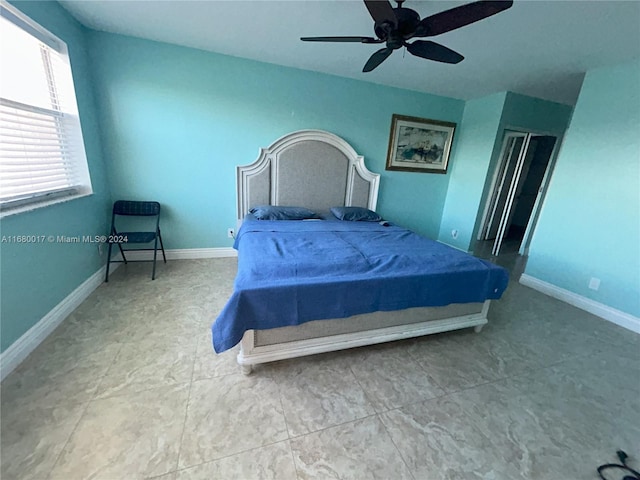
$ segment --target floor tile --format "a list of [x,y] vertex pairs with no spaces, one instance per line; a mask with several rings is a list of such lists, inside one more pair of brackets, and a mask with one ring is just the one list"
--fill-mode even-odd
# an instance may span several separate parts
[[98,387],[95,397],[100,398],[125,393],[129,393],[147,390],[153,388],[190,382],[196,353],[195,340],[191,339],[187,341],[170,338],[158,340],[157,338],[148,337],[138,342],[124,343]]
[[2,407],[1,414],[0,477],[4,480],[36,480],[46,478],[80,418],[87,404],[83,403],[69,403],[55,407],[46,406],[39,402],[10,407]]
[[237,355],[239,350],[239,346],[226,351],[220,354],[216,353],[212,345],[211,332],[209,329],[207,333],[199,336],[197,346],[197,351],[194,368],[193,379],[197,380],[209,378],[213,378],[224,375],[240,373],[240,367],[237,362]]
[[200,308],[190,305],[191,297],[188,291],[181,297],[169,306],[154,304],[145,307],[145,311],[134,317],[123,327],[126,342],[135,343],[151,338],[161,340],[183,342],[193,340],[196,336],[206,334],[206,328],[202,326],[201,317],[204,313]]
[[636,339],[638,336],[568,304],[547,296],[530,288],[511,281],[502,299],[492,303],[489,313],[489,323],[483,332],[498,337],[503,341],[507,341],[516,348],[525,352],[528,357],[545,366],[549,366],[579,356],[584,356],[603,349],[609,350],[624,342],[630,335]]
[[519,381],[512,379],[507,380],[481,386],[461,392],[452,397],[464,412],[466,417],[490,440],[491,451],[506,464],[517,469],[524,478],[532,480],[552,479],[560,471],[567,478],[589,478],[588,474],[595,471],[595,465],[588,463],[582,454],[585,450],[582,435],[572,428],[563,416],[548,405],[541,406],[532,399],[530,393],[521,390]]
[[50,475],[52,480],[62,480],[88,478],[97,479],[135,479],[161,475],[175,470],[185,416],[189,385],[178,385],[91,401]]
[[148,477],[144,480],[176,480],[176,478],[177,472],[171,472],[169,473],[158,476]]
[[524,480],[515,466],[511,465],[503,456],[491,437],[486,435],[474,420],[473,416],[468,416],[457,397],[460,395],[451,395],[404,407],[381,414],[380,416],[393,441],[416,479],[465,479]]
[[291,440],[291,444],[299,479],[332,479],[349,480],[372,479],[389,480],[413,479],[411,474],[380,420],[373,416],[303,436]]
[[282,404],[290,435],[294,437],[364,417],[376,412],[367,398],[364,391],[349,368],[349,361],[341,355],[325,354],[275,363],[271,367],[273,375],[277,377],[282,394]]
[[412,357],[418,362],[431,378],[448,393],[457,391],[517,374],[531,368],[540,368],[534,360],[529,359],[519,351],[512,349],[508,342],[501,342],[496,339],[492,339],[489,334],[484,332],[476,333],[471,329],[467,329],[458,331],[418,338],[407,347]]
[[536,405],[536,410],[552,418],[549,422],[553,427],[554,439],[570,434],[574,440],[576,452],[573,456],[574,462],[586,465],[593,464],[595,458],[604,459],[598,463],[605,463],[605,459],[619,449],[629,452],[636,451],[640,441],[640,362],[631,362],[623,356],[595,354],[589,357],[577,358],[538,372],[530,376],[513,379],[513,383],[519,385],[520,390]]
[[[90,306],[84,307],[84,302],[79,308],[83,308],[82,312],[75,311],[42,343],[40,347],[58,352],[62,351],[71,354],[75,357],[91,352],[97,341],[102,345],[121,342],[123,338],[122,327],[125,321],[124,315],[117,309],[112,309],[108,301],[95,301],[90,302]],[[95,292],[88,298],[99,297]]]
[[548,480],[594,478],[597,465],[616,460],[615,451],[621,448],[631,455],[630,463],[639,466],[636,452],[640,434],[640,336],[524,286],[513,279],[501,300],[492,302],[488,324],[479,335],[468,330],[260,365],[247,377],[239,374],[235,349],[216,356],[211,347],[210,327],[232,291],[237,258],[172,261],[158,266],[158,276],[152,283],[149,264],[133,264],[116,270],[109,283],[101,285],[1,384],[1,478],[44,480],[53,468],[53,479],[75,480],[85,478],[179,480],[187,478],[342,478]]
[[122,345],[116,344],[104,346],[94,343],[95,351],[75,359],[70,355],[68,351],[58,350],[46,357],[38,355],[29,358],[5,379],[2,384],[2,405],[30,403],[32,402],[47,406],[65,405],[70,400],[76,403],[86,402],[92,398],[101,379],[104,375],[120,349]]
[[175,480],[207,480],[214,479],[237,480],[296,480],[296,472],[288,440],[220,459],[216,461],[206,463],[176,472]]
[[380,412],[443,395],[444,391],[439,386],[409,354],[407,350],[408,342],[403,341],[355,349],[350,357],[350,367],[360,385],[364,389],[366,396],[373,406],[376,412]]
[[179,468],[189,467],[287,439],[288,435],[280,400],[280,396],[277,383],[266,375],[259,375],[257,371],[254,375],[246,376],[239,374],[225,376],[193,382],[191,392],[180,456]]

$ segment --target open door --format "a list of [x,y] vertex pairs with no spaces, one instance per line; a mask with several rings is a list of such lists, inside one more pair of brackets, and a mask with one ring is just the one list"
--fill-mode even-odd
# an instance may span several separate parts
[[510,185],[515,172],[518,160],[523,151],[528,134],[516,132],[506,132],[500,159],[498,164],[497,181],[489,205],[489,215],[486,220],[481,238],[483,240],[488,240],[495,239],[497,235],[502,215],[507,203]]
[[521,132],[506,132],[494,180],[493,190],[486,207],[484,223],[479,236],[479,240],[493,240],[492,255],[497,256],[506,238],[518,243],[516,250],[518,250],[528,228],[535,207],[539,202],[542,191],[541,186],[548,173],[549,162],[556,141],[556,137],[537,135]]
[[516,234],[520,240],[519,251],[520,255],[527,255],[529,243],[538,218],[539,208],[543,199],[553,165],[551,160],[556,147],[557,138],[553,136],[538,136],[531,139],[536,142],[536,149],[532,161],[524,178],[522,187],[516,197],[514,208],[514,215],[508,235]]

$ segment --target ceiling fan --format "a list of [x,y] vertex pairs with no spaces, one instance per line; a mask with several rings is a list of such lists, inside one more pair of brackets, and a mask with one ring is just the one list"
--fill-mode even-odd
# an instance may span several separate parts
[[456,64],[465,59],[462,55],[440,44],[430,41],[418,40],[408,43],[413,37],[430,37],[442,34],[465,26],[501,12],[513,6],[513,0],[501,1],[482,0],[460,6],[432,15],[421,20],[419,14],[413,10],[401,7],[405,0],[395,0],[398,6],[393,8],[388,0],[364,0],[365,5],[374,21],[374,30],[377,38],[371,37],[348,36],[332,37],[302,37],[301,41],[326,42],[353,42],[369,44],[386,43],[386,47],[375,52],[364,65],[363,72],[370,72],[380,65],[395,50],[405,46],[412,55],[427,59],[445,63]]

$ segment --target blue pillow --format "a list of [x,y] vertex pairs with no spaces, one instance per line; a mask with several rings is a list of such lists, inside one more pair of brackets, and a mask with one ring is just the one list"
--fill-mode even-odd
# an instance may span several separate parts
[[375,212],[362,207],[332,207],[331,210],[335,217],[341,220],[350,221],[363,221],[378,222],[383,220],[381,216]]
[[254,207],[249,210],[249,213],[253,214],[258,220],[299,220],[313,218],[318,218],[318,216],[312,211],[303,207],[287,206],[279,206],[263,205]]

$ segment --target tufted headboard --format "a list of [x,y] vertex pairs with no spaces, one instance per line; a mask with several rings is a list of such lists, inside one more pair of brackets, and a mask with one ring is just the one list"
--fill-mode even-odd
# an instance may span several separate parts
[[259,205],[301,206],[316,211],[326,211],[335,206],[360,206],[375,210],[377,202],[380,175],[369,171],[364,164],[364,159],[343,139],[326,131],[316,130],[301,130],[282,137],[266,148],[261,148],[258,158],[251,164],[237,167],[237,216],[239,223],[252,207]]

